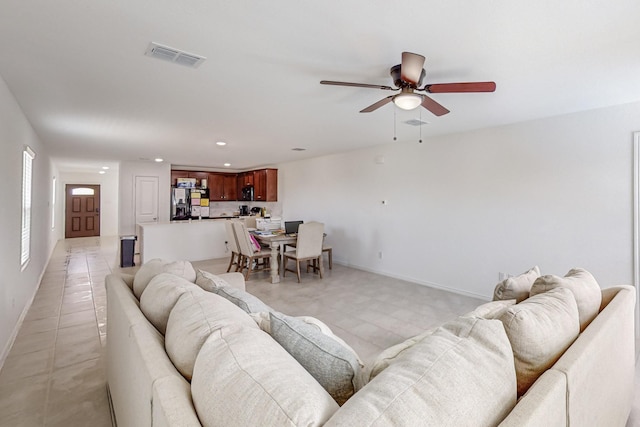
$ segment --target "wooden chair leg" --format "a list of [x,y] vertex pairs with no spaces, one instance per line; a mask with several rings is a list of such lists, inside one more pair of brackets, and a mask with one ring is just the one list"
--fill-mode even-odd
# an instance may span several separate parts
[[330,249],[326,252],[328,252],[329,268],[331,271],[332,269],[332,249]]
[[247,270],[245,277],[245,281],[248,281],[253,267],[253,258],[249,257],[248,259],[248,263]]
[[298,283],[302,282],[301,281],[300,268],[300,261],[298,260],[296,260],[297,272]]

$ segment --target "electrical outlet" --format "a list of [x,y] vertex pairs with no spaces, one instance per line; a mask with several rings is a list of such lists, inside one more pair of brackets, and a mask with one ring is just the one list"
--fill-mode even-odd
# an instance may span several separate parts
[[379,251],[378,253],[378,257],[381,261],[383,258],[383,251]]

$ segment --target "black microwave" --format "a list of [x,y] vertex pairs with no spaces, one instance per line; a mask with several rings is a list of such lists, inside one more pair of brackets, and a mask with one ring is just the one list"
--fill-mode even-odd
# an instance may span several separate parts
[[250,185],[242,188],[242,201],[253,201],[254,199],[254,187]]

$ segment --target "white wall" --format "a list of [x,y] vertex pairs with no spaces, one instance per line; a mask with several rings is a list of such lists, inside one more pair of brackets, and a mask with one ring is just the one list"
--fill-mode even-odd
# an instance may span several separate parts
[[[0,145],[2,152],[0,159],[0,219],[0,326],[0,366],[4,360],[19,325],[34,296],[54,245],[56,232],[51,230],[50,204],[51,200],[51,179],[57,172],[52,165],[45,147],[42,145],[4,81],[0,77]],[[25,269],[21,272],[20,257],[21,227],[22,155],[25,144],[30,147],[37,153],[33,165],[31,244],[31,258]]]
[[141,162],[120,162],[119,171],[119,235],[132,235],[136,234],[135,221],[135,205],[134,201],[135,185],[135,176],[155,176],[159,178],[159,196],[158,200],[159,208],[159,221],[168,221],[170,217],[170,210],[171,166],[169,163]]
[[119,211],[118,207],[119,197],[118,186],[119,174],[118,169],[111,168],[108,172],[103,175],[97,173],[82,173],[60,172],[58,192],[61,196],[59,215],[61,221],[60,226],[62,233],[60,238],[64,238],[65,198],[66,184],[77,184],[100,185],[101,206],[100,219],[100,236],[114,236],[118,235],[118,223]]
[[570,268],[581,266],[591,271],[603,286],[632,282],[632,230],[633,132],[640,129],[640,103],[625,105],[466,133],[428,139],[423,143],[401,141],[379,147],[278,165],[284,219],[323,220],[337,262],[416,282],[489,298],[501,272],[517,274],[537,264],[544,274],[564,275]]

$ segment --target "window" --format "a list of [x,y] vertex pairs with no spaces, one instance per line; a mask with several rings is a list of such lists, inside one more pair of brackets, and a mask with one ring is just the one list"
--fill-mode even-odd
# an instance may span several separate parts
[[22,188],[22,215],[21,238],[21,269],[25,268],[30,258],[30,242],[31,220],[32,188],[32,178],[33,170],[32,165],[35,154],[27,145],[23,152],[23,165]]
[[75,196],[80,195],[94,195],[95,193],[94,189],[82,187],[77,187],[79,188],[73,188],[71,194]]

